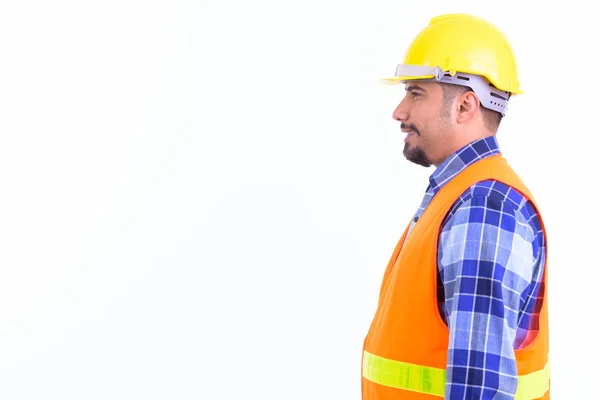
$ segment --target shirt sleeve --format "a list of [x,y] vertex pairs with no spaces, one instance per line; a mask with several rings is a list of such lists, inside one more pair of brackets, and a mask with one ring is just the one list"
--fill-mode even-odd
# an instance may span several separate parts
[[517,368],[513,349],[523,302],[522,297],[530,285],[535,261],[533,247],[535,243],[534,231],[521,215],[515,205],[503,199],[484,195],[474,195],[466,198],[449,216],[443,226],[438,247],[438,265],[444,291],[444,311],[449,330],[449,341],[445,400],[474,400],[478,399],[513,400],[517,387]]

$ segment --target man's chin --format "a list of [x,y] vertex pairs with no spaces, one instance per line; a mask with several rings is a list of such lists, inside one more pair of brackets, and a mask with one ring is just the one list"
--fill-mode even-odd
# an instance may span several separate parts
[[418,165],[429,168],[432,165],[425,154],[423,150],[419,148],[410,148],[406,143],[404,149],[403,154],[407,160]]

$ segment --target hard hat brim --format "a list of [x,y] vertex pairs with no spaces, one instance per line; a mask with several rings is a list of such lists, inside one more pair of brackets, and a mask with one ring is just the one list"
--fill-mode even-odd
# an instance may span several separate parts
[[[379,79],[378,82],[385,85],[396,85],[401,84],[408,81],[436,79],[436,75],[432,74],[421,74],[419,75],[401,75]],[[525,93],[522,90],[518,89],[509,91],[512,95],[521,95]],[[454,72],[451,72],[451,76],[455,74]]]
[[433,75],[422,75],[420,76],[398,76],[390,77],[379,79],[379,82],[383,84],[390,85],[395,85],[403,83],[407,81],[415,80],[419,80],[432,79],[436,77]]

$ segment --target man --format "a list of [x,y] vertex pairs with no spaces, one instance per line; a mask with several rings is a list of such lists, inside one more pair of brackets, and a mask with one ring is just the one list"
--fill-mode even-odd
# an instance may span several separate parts
[[501,31],[483,19],[467,15],[452,14],[436,17],[413,41],[395,75],[385,82],[405,84],[406,95],[392,114],[406,135],[404,154],[409,161],[426,167],[435,166],[422,203],[394,250],[384,275],[377,310],[365,341],[362,364],[362,398],[371,400],[405,399],[549,399],[548,324],[546,289],[546,234],[539,210],[532,195],[501,154],[496,135],[510,96],[520,94],[516,63],[510,44]]

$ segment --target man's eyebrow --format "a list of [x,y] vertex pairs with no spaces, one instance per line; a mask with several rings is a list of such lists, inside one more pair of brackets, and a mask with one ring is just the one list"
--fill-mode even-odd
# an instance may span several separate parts
[[426,92],[426,90],[421,87],[417,85],[410,85],[405,88],[405,89],[407,92],[410,91],[419,91]]

